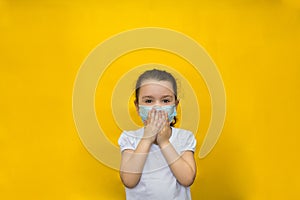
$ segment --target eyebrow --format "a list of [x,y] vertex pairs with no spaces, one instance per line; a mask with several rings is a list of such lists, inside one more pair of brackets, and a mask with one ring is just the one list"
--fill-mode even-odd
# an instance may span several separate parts
[[164,98],[168,97],[173,98],[173,96],[171,95],[166,95],[161,97]]
[[151,98],[155,98],[152,96],[143,96],[142,99]]
[[[173,96],[171,95],[165,95],[160,98],[165,98],[170,97],[168,98],[173,98]],[[148,98],[152,99],[155,97],[151,96],[143,96],[142,99],[144,99]]]

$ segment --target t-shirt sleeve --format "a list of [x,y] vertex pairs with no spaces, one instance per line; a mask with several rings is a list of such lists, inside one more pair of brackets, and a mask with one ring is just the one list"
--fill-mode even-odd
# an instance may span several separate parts
[[129,149],[134,150],[136,147],[136,143],[135,138],[131,136],[124,131],[121,135],[118,141],[118,143],[120,147],[121,152],[127,149]]
[[185,144],[183,150],[184,151],[193,151],[194,153],[196,146],[196,140],[194,134],[192,132],[188,131],[187,134],[186,141],[185,139]]

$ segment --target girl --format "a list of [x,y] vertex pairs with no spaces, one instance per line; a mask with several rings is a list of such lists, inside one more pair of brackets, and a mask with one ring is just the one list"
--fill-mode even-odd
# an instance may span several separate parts
[[195,149],[196,141],[193,134],[189,131],[172,127],[176,122],[176,109],[179,102],[177,98],[177,85],[173,76],[169,72],[154,69],[145,72],[138,78],[135,90],[135,106],[144,123],[145,127],[134,131],[124,131],[119,138],[119,143],[122,154],[120,173],[121,179],[126,188],[126,200],[187,200],[191,199],[190,190],[189,186],[194,182],[196,171],[196,167],[193,153]]

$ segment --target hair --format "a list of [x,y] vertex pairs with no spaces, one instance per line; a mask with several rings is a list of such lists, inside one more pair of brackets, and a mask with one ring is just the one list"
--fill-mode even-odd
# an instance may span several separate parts
[[[163,81],[167,81],[171,83],[172,85],[173,92],[175,97],[175,101],[177,101],[177,84],[175,79],[172,74],[165,71],[163,70],[154,69],[146,71],[144,73],[140,75],[136,83],[135,90],[135,102],[137,105],[139,98],[138,100],[140,88],[142,84],[145,80],[152,80]],[[175,116],[174,118],[170,125],[173,126],[176,124],[177,119]]]

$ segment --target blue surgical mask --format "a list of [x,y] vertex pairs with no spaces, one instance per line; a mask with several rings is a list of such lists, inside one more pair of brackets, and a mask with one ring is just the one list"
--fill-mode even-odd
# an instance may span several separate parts
[[154,107],[156,110],[160,110],[164,111],[168,113],[168,118],[169,122],[171,122],[177,114],[175,105],[161,106],[149,106],[139,105],[139,114],[144,122],[145,120],[146,122],[148,115],[149,111]]

